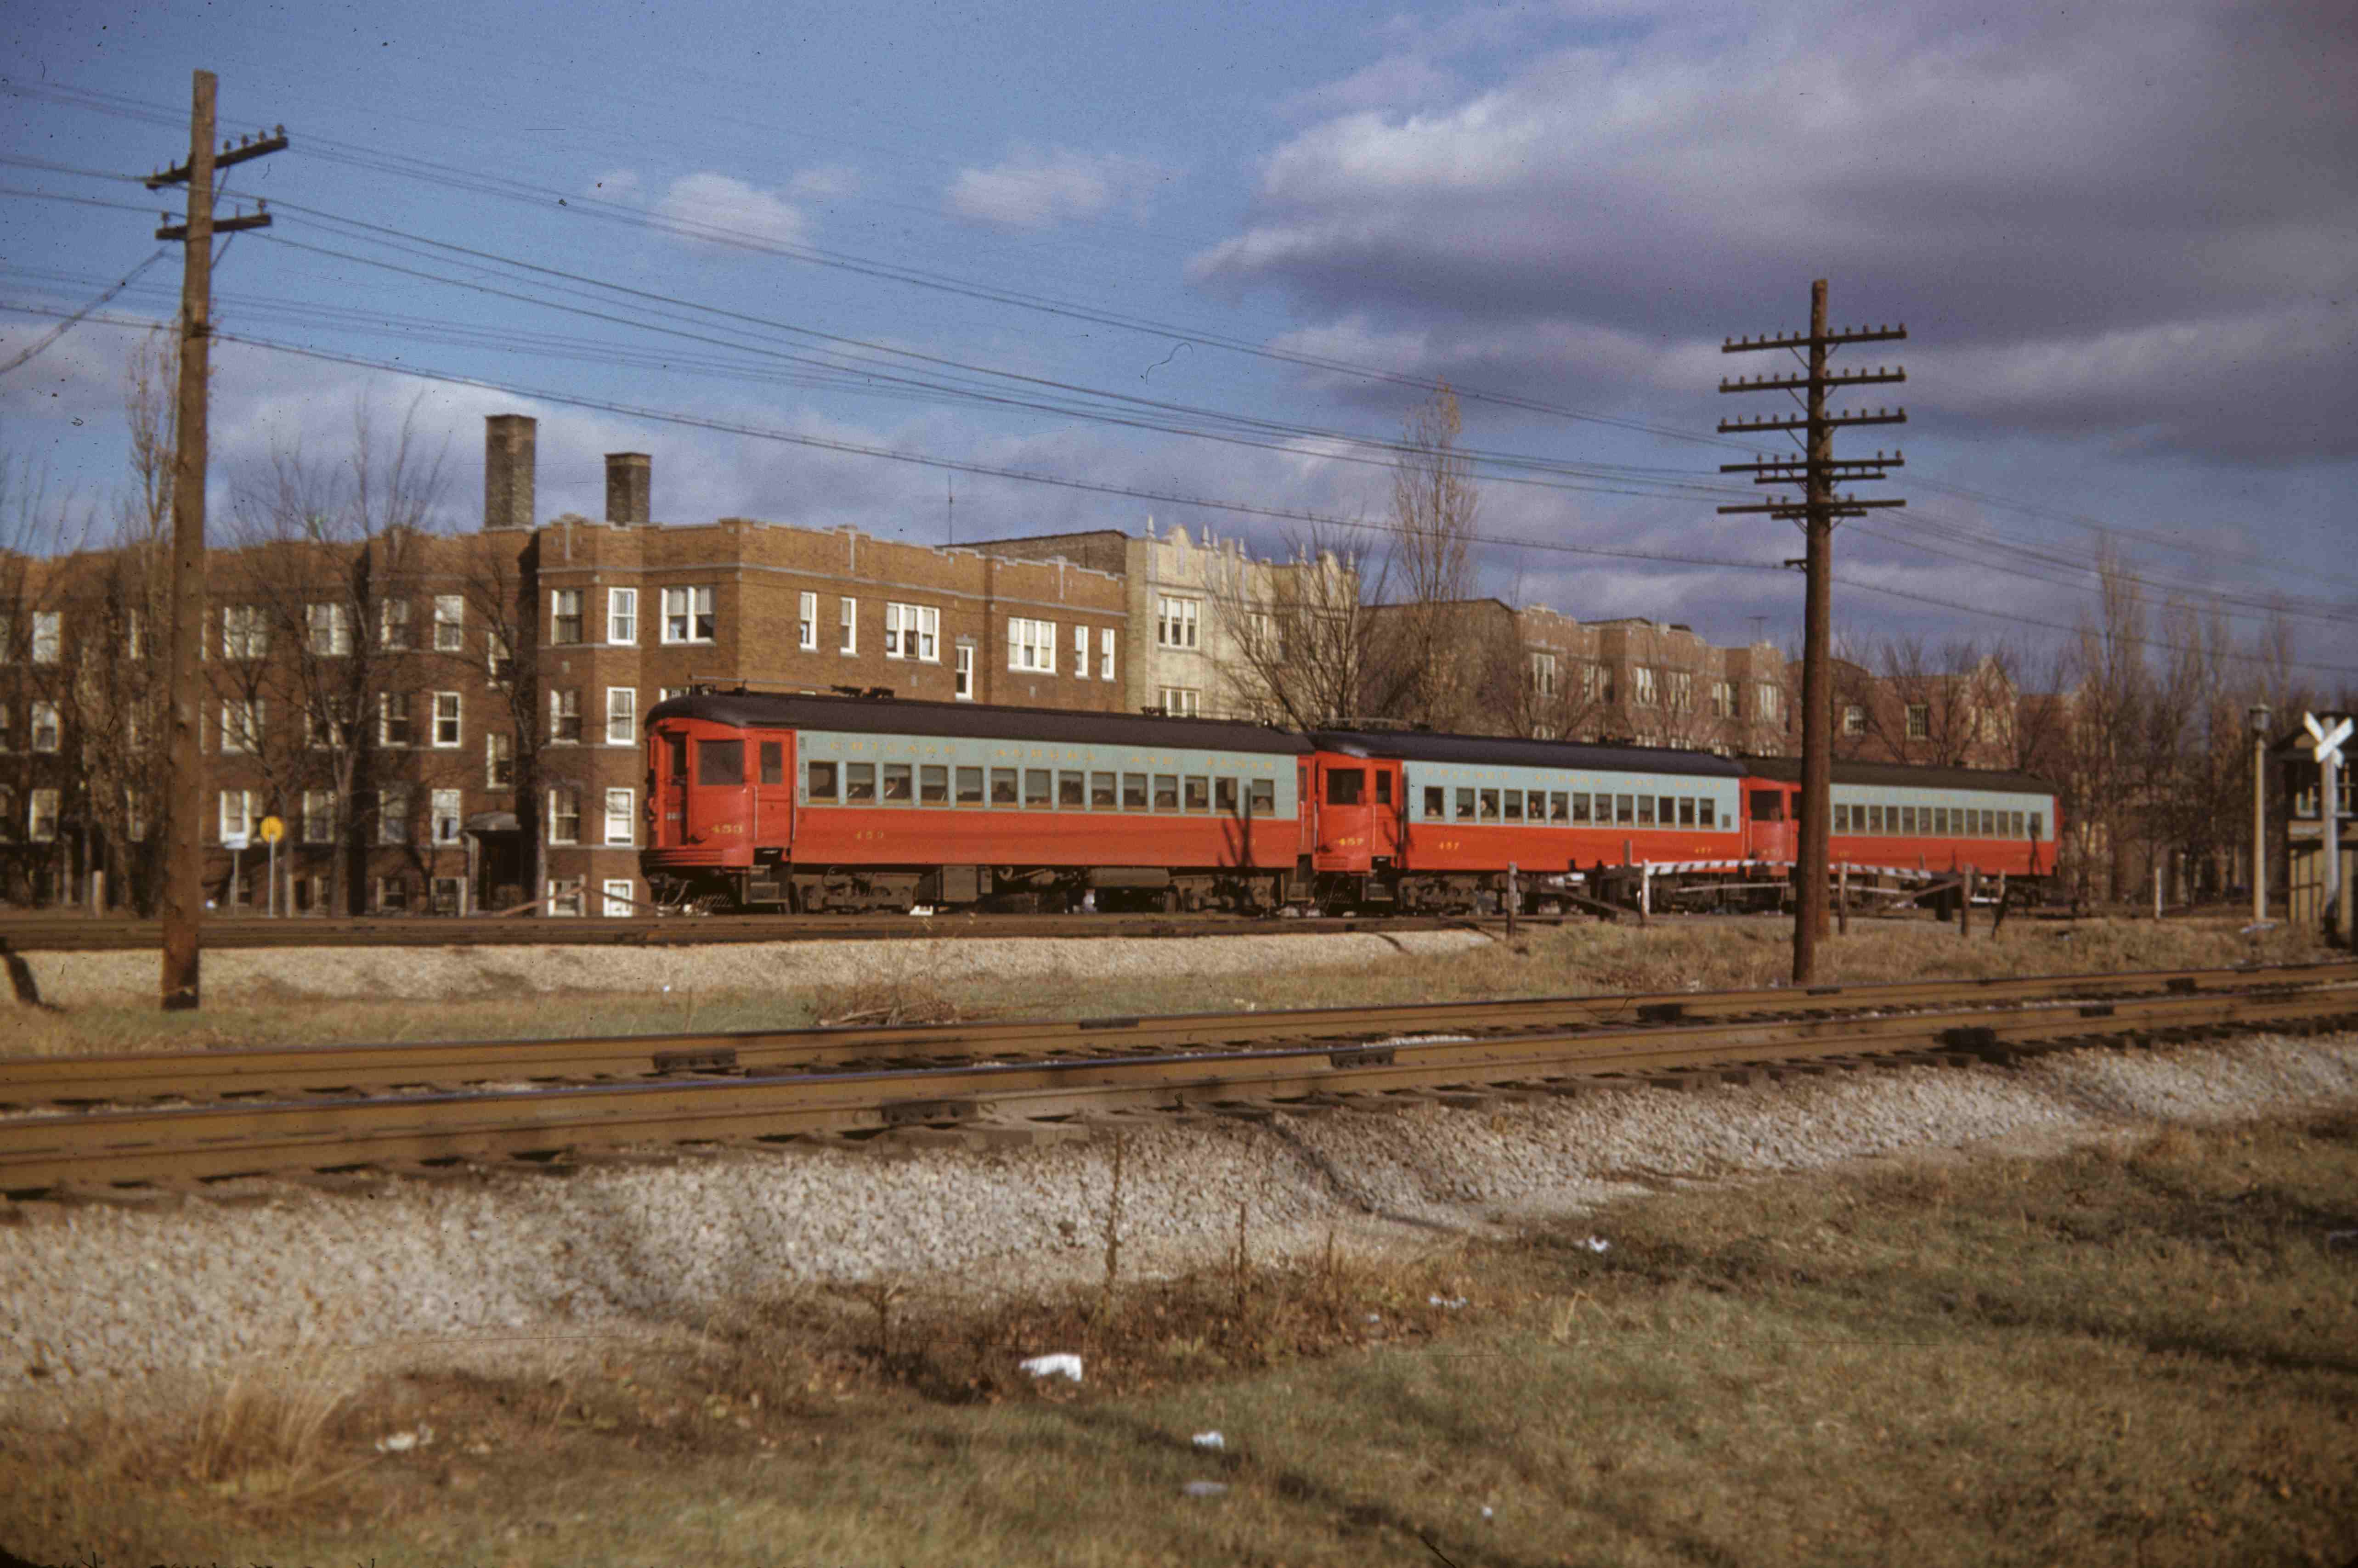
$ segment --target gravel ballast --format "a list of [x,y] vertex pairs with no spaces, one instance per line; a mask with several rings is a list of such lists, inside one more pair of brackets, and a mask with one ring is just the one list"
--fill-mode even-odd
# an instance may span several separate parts
[[[673,1165],[594,1165],[569,1176],[392,1182],[351,1194],[271,1184],[235,1202],[200,1199],[156,1209],[28,1204],[0,1232],[0,1420],[62,1413],[82,1395],[114,1397],[253,1357],[329,1345],[411,1362],[690,1334],[715,1314],[781,1289],[905,1275],[925,1289],[985,1282],[1031,1291],[1097,1275],[1112,1155],[1105,1141],[990,1153],[933,1149],[900,1158],[823,1152],[686,1158]],[[1974,1147],[2050,1148],[2185,1121],[2229,1120],[2307,1108],[2358,1106],[2358,1034],[2125,1052],[2093,1050],[2045,1057],[2020,1068],[1856,1073],[1694,1095],[1631,1089],[1470,1111],[1442,1108],[1135,1131],[1126,1139],[1121,1252],[1127,1272],[1167,1271],[1212,1260],[1233,1240],[1242,1203],[1259,1257],[1312,1250],[1337,1227],[1360,1250],[1422,1245],[1438,1232],[1592,1211],[1613,1197],[1669,1182],[1818,1169],[1846,1161]]]

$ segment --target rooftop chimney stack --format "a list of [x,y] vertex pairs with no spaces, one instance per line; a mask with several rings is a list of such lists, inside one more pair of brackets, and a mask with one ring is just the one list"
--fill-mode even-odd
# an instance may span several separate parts
[[651,457],[644,453],[622,452],[606,454],[606,521],[616,526],[646,525],[651,522]]
[[511,414],[487,416],[483,529],[532,529],[535,524],[535,469],[536,421],[530,416]]

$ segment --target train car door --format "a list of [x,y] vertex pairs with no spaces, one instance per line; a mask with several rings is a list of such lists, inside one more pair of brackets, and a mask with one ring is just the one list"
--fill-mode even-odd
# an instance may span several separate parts
[[1372,851],[1372,786],[1368,776],[1374,764],[1363,758],[1321,758],[1318,830],[1313,865],[1316,871],[1366,872]]
[[1774,862],[1791,862],[1797,858],[1796,825],[1792,808],[1797,792],[1780,784],[1751,783],[1746,786],[1749,849],[1754,857]]
[[759,858],[769,858],[760,852],[786,850],[791,845],[795,777],[794,737],[791,731],[752,731],[755,754],[752,770],[754,798],[753,842]]
[[1401,762],[1369,761],[1371,800],[1371,852],[1375,859],[1398,860],[1406,838],[1406,794]]
[[677,848],[684,840],[685,823],[684,808],[687,781],[687,736],[676,726],[657,731],[650,737],[650,784],[649,802],[654,848]]

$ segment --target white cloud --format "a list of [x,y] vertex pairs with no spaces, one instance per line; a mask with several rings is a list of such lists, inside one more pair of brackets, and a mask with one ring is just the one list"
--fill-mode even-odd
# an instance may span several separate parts
[[1022,147],[993,168],[961,170],[946,193],[945,207],[954,216],[1002,228],[1044,230],[1063,222],[1093,218],[1118,204],[1125,204],[1142,222],[1154,189],[1174,178],[1174,171],[1152,161],[1118,154],[1089,155],[1061,149],[1046,154]]
[[683,236],[693,243],[725,243],[735,239],[752,239],[792,247],[808,243],[809,222],[799,210],[775,194],[729,176],[708,171],[680,177],[672,182],[654,209],[658,215],[690,231]]

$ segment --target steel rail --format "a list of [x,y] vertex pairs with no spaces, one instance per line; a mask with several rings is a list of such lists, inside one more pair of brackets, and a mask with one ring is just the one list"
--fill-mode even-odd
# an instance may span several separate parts
[[995,1058],[1011,1055],[1135,1054],[1187,1046],[1229,1049],[1297,1039],[1353,1040],[1477,1029],[1495,1033],[1630,1022],[1656,1024],[1737,1014],[1784,1014],[1952,1006],[1964,1001],[2028,1005],[2057,1000],[2358,981],[2358,961],[2245,969],[2199,969],[1682,992],[1069,1020],[1005,1020],[930,1025],[866,1026],[507,1041],[279,1047],[0,1059],[0,1105],[26,1107],[254,1095],[319,1094],[413,1086],[454,1087],[487,1082],[634,1078],[685,1071],[756,1073],[898,1059]]
[[915,1126],[1001,1128],[1022,1136],[1073,1135],[1075,1126],[1050,1118],[1094,1119],[1112,1112],[1293,1102],[1307,1110],[1403,1095],[1501,1086],[1526,1092],[1562,1092],[1605,1077],[1709,1065],[1939,1052],[1986,1057],[2098,1036],[2299,1023],[2358,1016],[2358,988],[2343,985],[2288,991],[2159,995],[2039,1010],[1999,1007],[1560,1033],[1388,1045],[1288,1045],[1208,1055],[1193,1054],[581,1087],[35,1117],[0,1122],[0,1192],[39,1192],[80,1184],[181,1180],[407,1162],[496,1158],[624,1143],[732,1142]]

